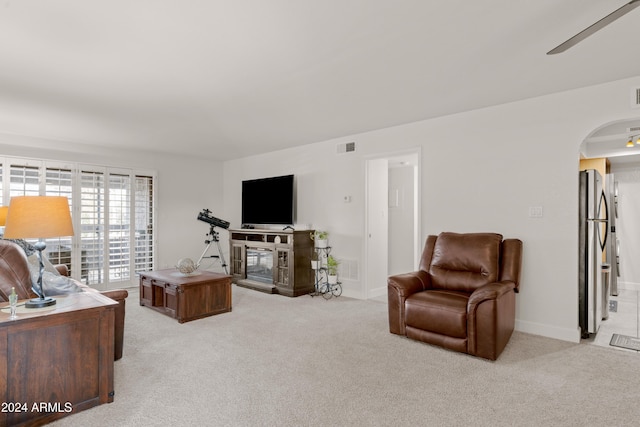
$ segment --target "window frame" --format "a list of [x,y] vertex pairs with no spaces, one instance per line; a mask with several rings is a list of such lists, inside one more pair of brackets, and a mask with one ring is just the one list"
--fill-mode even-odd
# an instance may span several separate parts
[[[111,287],[134,286],[138,283],[138,272],[154,270],[157,258],[156,201],[157,174],[155,170],[115,167],[92,164],[8,156],[0,156],[0,205],[8,205],[12,195],[22,195],[19,191],[11,190],[11,166],[38,169],[38,195],[55,194],[47,190],[47,171],[57,169],[71,172],[71,190],[70,201],[73,227],[75,232],[71,240],[71,266],[82,266],[78,268],[71,268],[71,277],[98,289],[107,289]],[[83,278],[82,223],[83,208],[82,189],[82,173],[91,173],[102,174],[104,186],[103,193],[104,205],[100,208],[105,221],[103,234],[105,238],[102,245],[102,268],[101,280],[95,280],[88,277]],[[109,231],[110,220],[109,207],[109,182],[111,176],[126,177],[127,185],[123,189],[126,201],[121,198],[120,202],[127,205],[128,212],[116,212],[117,216],[128,218],[127,242],[118,242],[127,248],[128,264],[122,268],[127,271],[127,277],[121,280],[116,280],[110,277],[110,244],[113,239]],[[145,269],[141,269],[136,262],[139,243],[136,239],[136,225],[145,224],[148,232],[151,227],[151,236],[146,238],[143,252]],[[144,202],[137,203],[139,194],[137,185],[139,177],[147,180],[148,193],[144,194]],[[141,203],[143,206],[144,218],[140,220],[136,217]],[[29,194],[35,194],[32,190]],[[30,241],[37,239],[26,239]]]

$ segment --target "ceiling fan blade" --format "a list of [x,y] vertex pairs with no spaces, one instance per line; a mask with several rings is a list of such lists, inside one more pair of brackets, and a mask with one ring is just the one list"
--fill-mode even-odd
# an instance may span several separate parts
[[614,21],[633,10],[640,5],[640,0],[633,0],[629,2],[587,28],[569,39],[548,52],[547,55],[557,54],[563,52]]

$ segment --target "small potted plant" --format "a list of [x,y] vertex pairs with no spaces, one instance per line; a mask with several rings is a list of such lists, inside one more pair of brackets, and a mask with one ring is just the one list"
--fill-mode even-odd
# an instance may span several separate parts
[[328,232],[324,231],[316,230],[315,232],[311,233],[311,239],[315,242],[314,245],[317,248],[326,248],[328,245]]
[[317,252],[313,251],[312,255],[311,256],[311,266],[313,270],[318,270],[320,262],[319,261]]
[[337,283],[338,275],[338,269],[339,261],[332,255],[327,256],[327,266],[328,284],[332,285]]

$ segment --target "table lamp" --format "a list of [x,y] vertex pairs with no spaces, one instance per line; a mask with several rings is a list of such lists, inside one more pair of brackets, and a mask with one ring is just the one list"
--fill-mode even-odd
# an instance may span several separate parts
[[42,240],[33,245],[38,252],[39,266],[39,276],[35,291],[39,297],[26,302],[24,307],[31,308],[39,308],[56,304],[56,300],[45,296],[42,282],[44,270],[43,256],[42,251],[46,248],[46,244],[42,239],[57,237],[70,236],[74,235],[69,206],[68,198],[63,196],[15,196],[11,198],[6,220],[4,237],[8,239],[16,239],[37,238]]
[[0,227],[4,227],[6,223],[6,219],[9,207],[7,206],[0,206]]

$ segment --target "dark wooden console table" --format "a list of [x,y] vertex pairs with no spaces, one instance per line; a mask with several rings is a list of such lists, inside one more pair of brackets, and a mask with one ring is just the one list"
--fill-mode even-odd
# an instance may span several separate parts
[[[0,309],[0,406],[0,426],[43,425],[60,418],[88,408],[114,401],[114,311],[117,303],[97,292],[83,292],[59,297],[55,306],[38,309],[18,308],[18,319],[9,320],[9,309]],[[0,307],[6,307],[8,303],[1,303]]]
[[311,267],[311,257],[315,250],[311,236],[315,230],[287,230],[229,229],[230,242],[231,272],[233,280],[237,285],[264,292],[281,294],[286,296],[295,297],[313,292],[315,288],[315,274]]
[[231,311],[232,296],[231,291],[231,276],[204,270],[198,270],[192,275],[183,275],[174,268],[140,273],[140,305],[148,307],[174,318],[181,323]]

